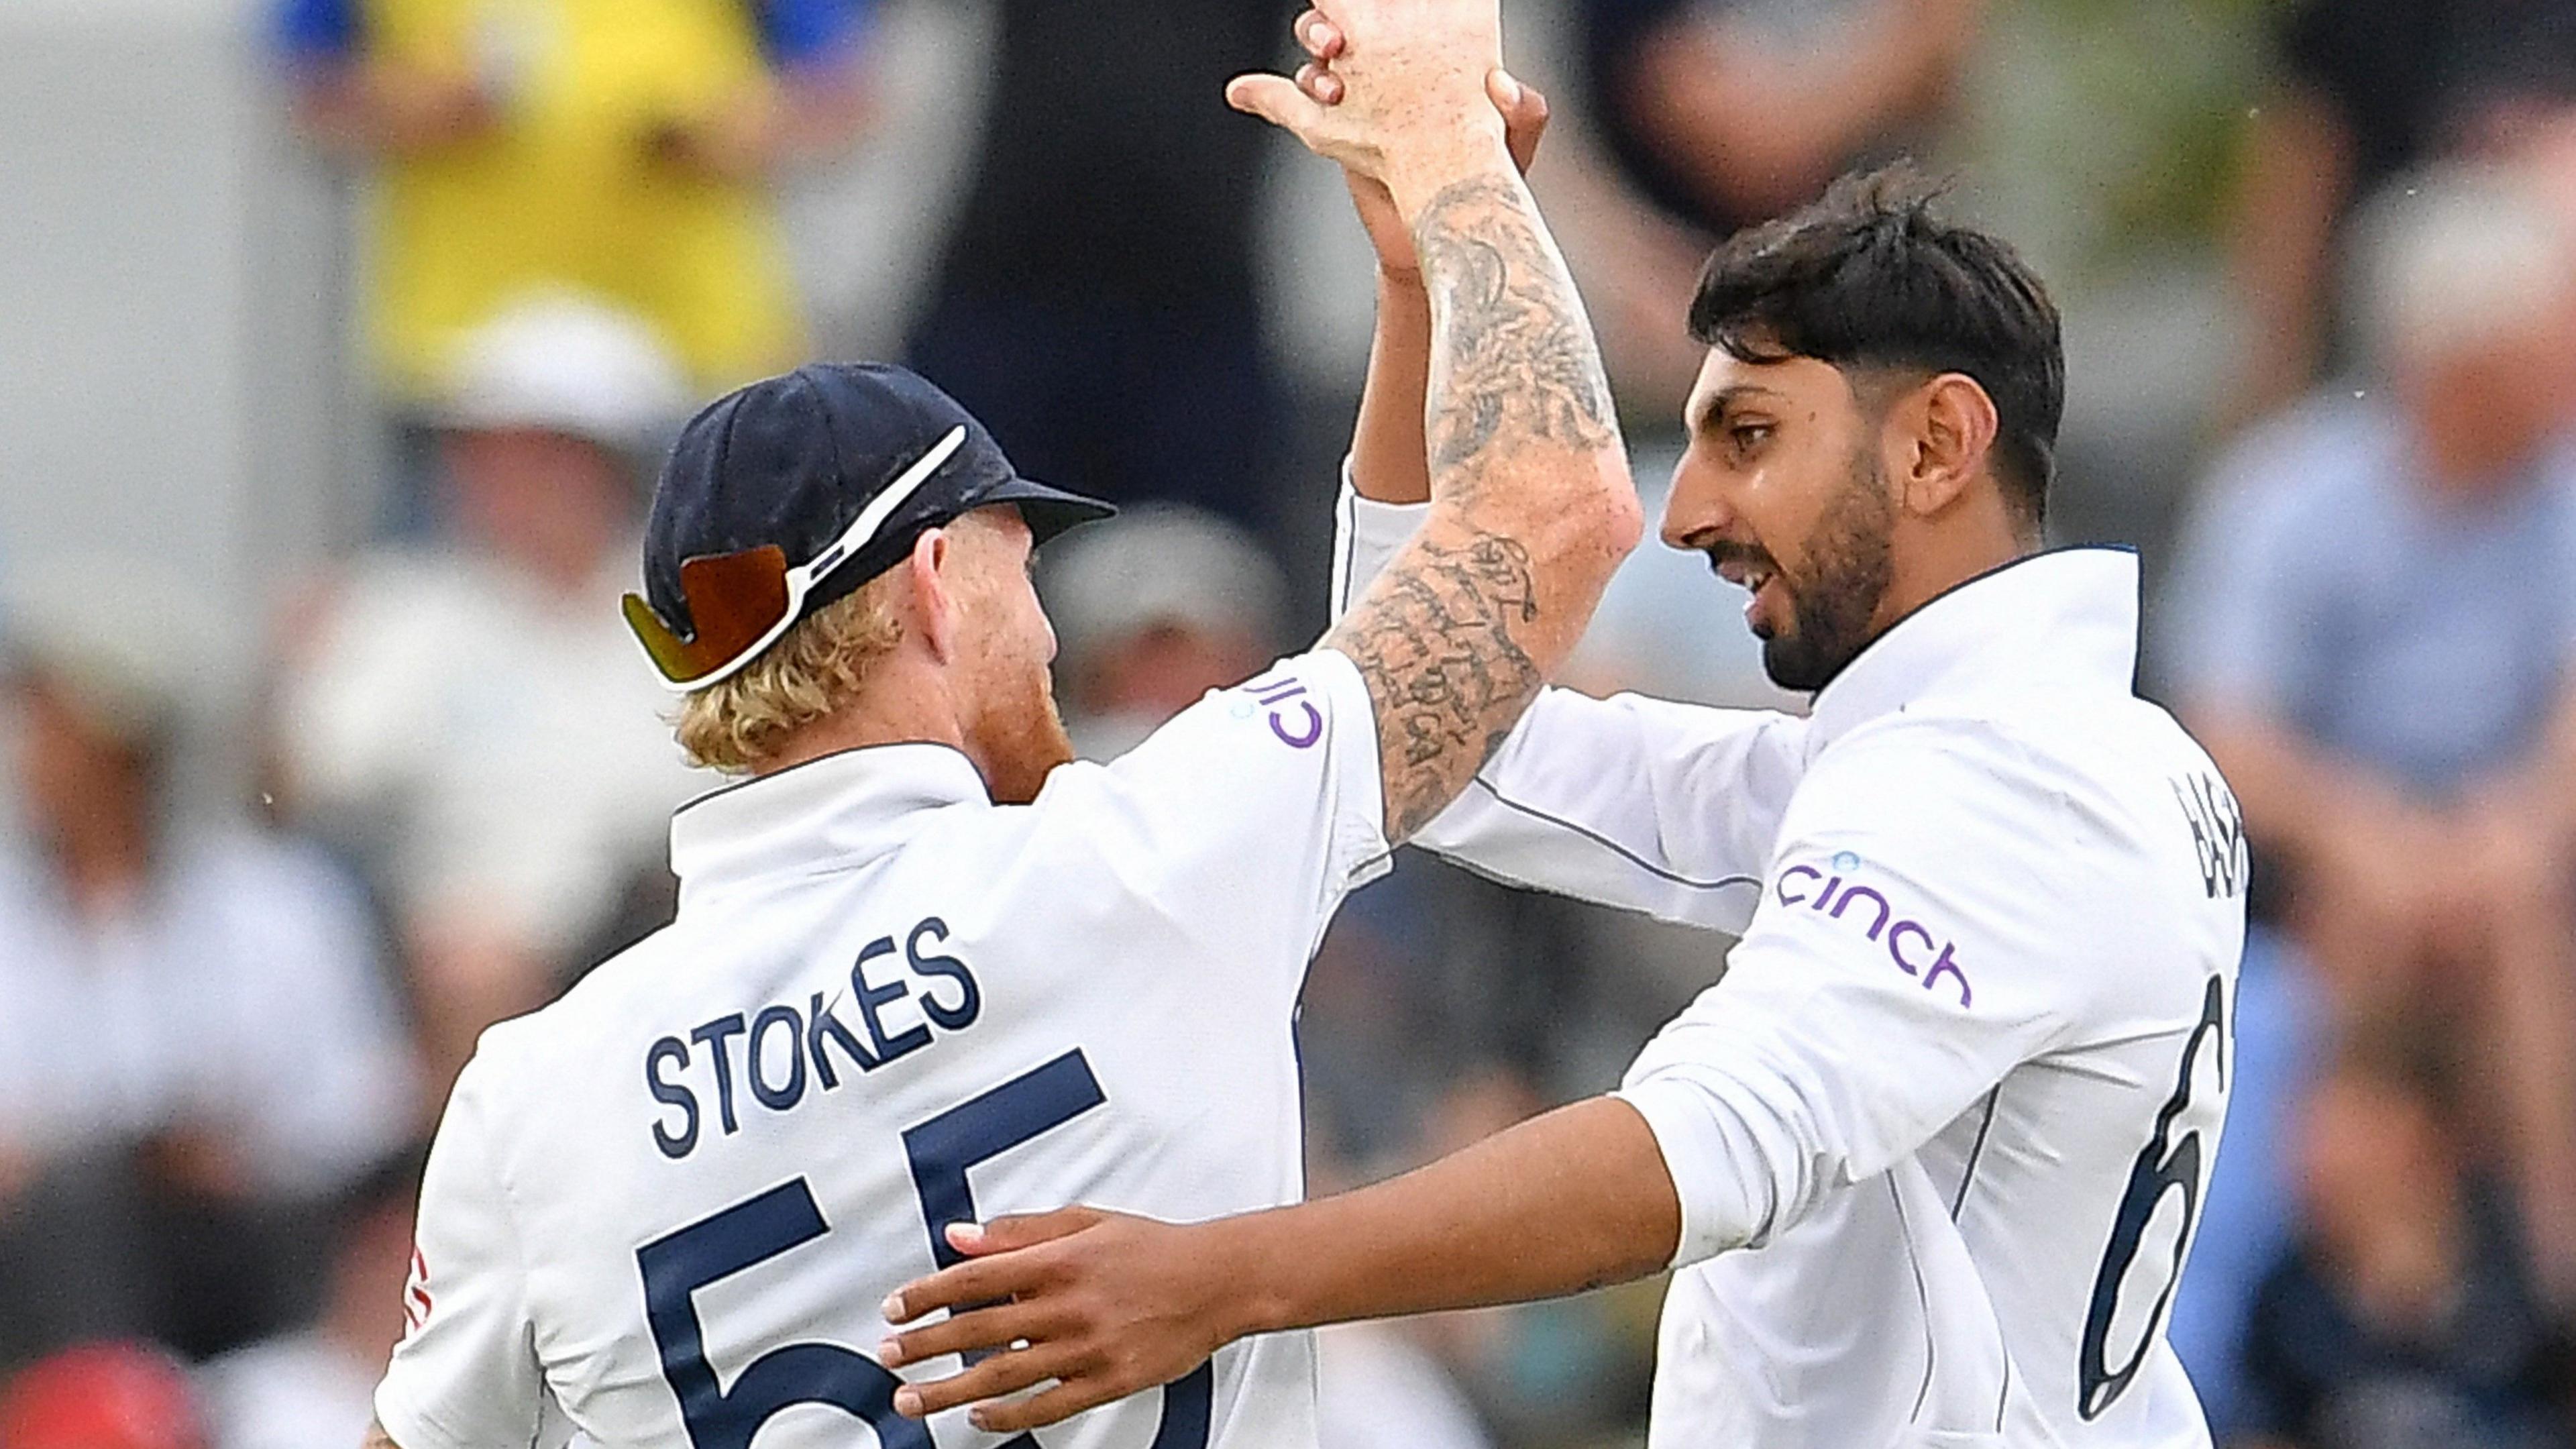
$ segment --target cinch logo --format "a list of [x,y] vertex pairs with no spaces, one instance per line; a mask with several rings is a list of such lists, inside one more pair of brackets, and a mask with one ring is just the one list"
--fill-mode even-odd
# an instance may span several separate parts
[[1850,912],[1854,928],[1863,928],[1867,939],[1883,945],[1892,962],[1928,990],[1945,979],[1955,986],[1962,1009],[1972,1005],[1973,990],[1954,954],[1954,943],[1940,941],[1918,920],[1899,916],[1889,899],[1875,888],[1850,882],[1846,876],[1860,866],[1859,856],[1843,851],[1830,860],[1831,871],[1802,863],[1784,869],[1773,890],[1782,907],[1804,907],[1839,922]]
[[1236,703],[1235,714],[1247,718],[1255,707],[1266,707],[1270,731],[1290,747],[1303,750],[1319,742],[1324,724],[1320,712],[1307,696],[1307,687],[1293,674],[1249,681],[1239,688],[1252,699]]

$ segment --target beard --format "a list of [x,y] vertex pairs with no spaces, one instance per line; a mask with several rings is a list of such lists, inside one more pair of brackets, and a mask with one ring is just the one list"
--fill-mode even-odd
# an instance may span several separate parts
[[1026,804],[1034,801],[1052,770],[1076,757],[1056,705],[1047,672],[1041,667],[1030,681],[1011,687],[977,718],[967,741],[970,755],[981,766],[991,797],[1000,804]]
[[1872,623],[1891,584],[1894,512],[1876,456],[1863,450],[1852,457],[1847,482],[1803,543],[1804,563],[1798,577],[1783,570],[1777,575],[1790,597],[1792,626],[1763,638],[1764,672],[1781,688],[1802,692],[1819,691],[1874,638]]

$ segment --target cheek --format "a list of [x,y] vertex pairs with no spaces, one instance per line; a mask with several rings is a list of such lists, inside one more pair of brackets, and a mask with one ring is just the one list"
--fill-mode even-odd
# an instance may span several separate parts
[[1030,609],[1037,637],[1040,643],[1042,660],[1051,664],[1056,657],[1059,649],[1059,641],[1050,620],[1032,595]]

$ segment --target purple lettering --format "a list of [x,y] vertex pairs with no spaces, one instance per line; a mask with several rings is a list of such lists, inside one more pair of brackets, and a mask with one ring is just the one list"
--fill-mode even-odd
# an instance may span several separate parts
[[1969,983],[1955,961],[1950,944],[1944,944],[1935,963],[1922,977],[1922,984],[1928,991],[1935,981],[1945,973],[1956,982],[1959,993],[1959,1004],[1964,1009],[1972,1003],[1972,993]]
[[1842,883],[1842,877],[1837,875],[1828,879],[1825,885],[1815,898],[1811,909],[1825,911],[1831,903],[1835,891]]
[[1299,701],[1295,707],[1305,714],[1305,728],[1303,734],[1292,734],[1282,721],[1281,713],[1274,708],[1267,717],[1273,734],[1294,749],[1304,749],[1312,746],[1319,740],[1323,729],[1323,723],[1320,714],[1311,702]]
[[1926,929],[1913,920],[1904,920],[1895,924],[1886,937],[1887,948],[1892,959],[1910,976],[1919,976],[1922,969],[1906,959],[1900,948],[1900,940],[1910,933],[1928,946],[1934,944],[1934,939]]
[[1784,870],[1775,888],[1780,903],[1785,906],[1801,903],[1809,899],[1806,895],[1792,896],[1787,892],[1791,877],[1803,876],[1810,880],[1823,879],[1823,873],[1809,866],[1799,865]]
[[1840,919],[1849,905],[1856,899],[1866,897],[1876,905],[1876,915],[1867,932],[1868,938],[1875,941],[1888,924],[1892,909],[1887,899],[1874,889],[1864,886],[1854,886],[1845,891],[1830,912],[1833,918]]

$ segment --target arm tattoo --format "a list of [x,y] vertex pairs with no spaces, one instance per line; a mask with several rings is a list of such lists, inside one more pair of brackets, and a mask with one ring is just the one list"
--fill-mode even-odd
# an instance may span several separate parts
[[1416,832],[1445,807],[1498,748],[1589,611],[1590,591],[1569,599],[1570,582],[1500,520],[1535,520],[1545,509],[1545,479],[1593,467],[1588,455],[1619,444],[1606,378],[1572,283],[1516,179],[1493,175],[1457,182],[1437,193],[1415,221],[1416,240],[1434,305],[1434,342],[1427,410],[1435,516],[1326,641],[1355,661],[1376,705],[1388,835],[1398,841]]
[[1414,834],[1442,810],[1499,745],[1542,682],[1540,671],[1512,634],[1538,616],[1529,552],[1518,541],[1488,532],[1442,539],[1425,530],[1328,641],[1353,658],[1376,704],[1388,836],[1396,841]]
[[1535,441],[1586,452],[1617,442],[1609,389],[1580,304],[1553,244],[1535,224],[1518,181],[1496,176],[1458,181],[1438,192],[1416,220],[1416,240],[1435,308],[1435,345],[1428,397],[1431,467],[1436,482],[1444,472],[1479,473],[1488,453]]

